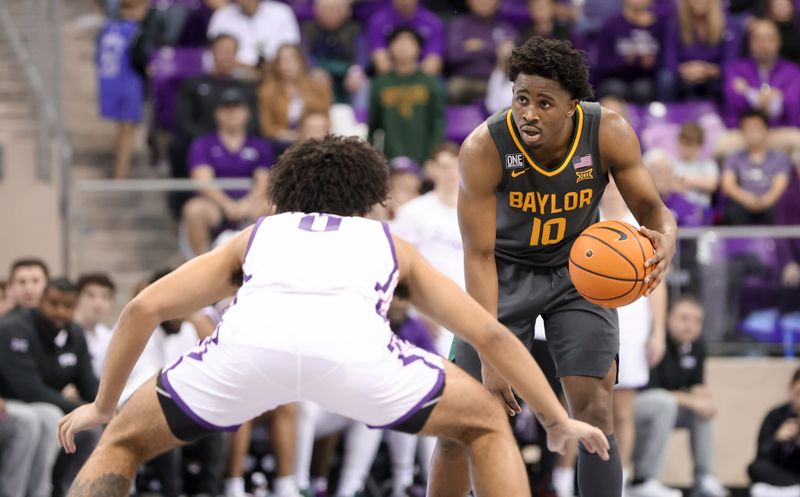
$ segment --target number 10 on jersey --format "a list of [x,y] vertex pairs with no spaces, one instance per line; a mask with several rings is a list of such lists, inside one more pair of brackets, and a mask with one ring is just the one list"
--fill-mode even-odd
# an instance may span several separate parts
[[566,228],[566,218],[560,217],[550,219],[544,222],[539,218],[534,216],[532,229],[530,239],[530,246],[550,245],[555,244],[563,240]]

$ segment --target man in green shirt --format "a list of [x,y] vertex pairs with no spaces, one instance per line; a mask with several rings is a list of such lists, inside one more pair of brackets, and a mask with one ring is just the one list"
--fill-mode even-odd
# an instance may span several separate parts
[[375,78],[373,82],[369,112],[369,140],[384,152],[387,157],[409,156],[421,164],[428,158],[434,146],[443,141],[444,123],[444,94],[438,80],[423,73],[419,68],[420,36],[411,28],[403,27],[395,30],[388,36],[389,53],[393,63],[393,71]]

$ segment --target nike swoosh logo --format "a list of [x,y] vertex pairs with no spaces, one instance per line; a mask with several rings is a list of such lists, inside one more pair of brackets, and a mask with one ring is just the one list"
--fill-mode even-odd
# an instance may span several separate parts
[[609,230],[619,235],[619,238],[615,241],[624,241],[628,239],[628,234],[623,231],[618,229],[605,226],[601,227],[603,229]]
[[531,169],[527,168],[526,169],[520,170],[516,170],[511,172],[511,174],[512,178],[515,178],[525,173]]

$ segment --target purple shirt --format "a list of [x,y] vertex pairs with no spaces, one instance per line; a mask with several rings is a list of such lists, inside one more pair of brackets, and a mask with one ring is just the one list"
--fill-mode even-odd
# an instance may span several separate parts
[[690,45],[685,45],[681,38],[680,22],[674,18],[667,29],[664,46],[663,63],[664,67],[677,71],[679,65],[685,62],[697,60],[715,64],[722,69],[724,65],[735,58],[739,43],[739,39],[732,29],[726,29],[717,45],[711,45],[700,41],[695,38]]
[[393,322],[392,327],[395,332],[400,338],[409,342],[416,346],[433,353],[437,353],[432,337],[428,329],[421,319],[409,318],[399,326],[396,330]]
[[[257,169],[263,168],[268,169],[272,166],[274,155],[271,147],[268,142],[258,137],[248,136],[242,146],[237,150],[232,151],[227,149],[221,141],[217,133],[213,133],[198,138],[193,141],[189,152],[189,159],[188,163],[190,174],[193,169],[202,166],[211,166],[216,178],[250,178]],[[247,194],[247,191],[238,190],[226,191],[227,194],[233,198],[240,198]]]
[[678,226],[689,227],[696,227],[710,224],[710,210],[696,204],[687,199],[686,197],[678,193],[672,193],[667,197],[662,199],[665,204],[675,217]]
[[421,51],[422,58],[432,54],[443,56],[444,52],[444,27],[442,22],[435,14],[420,6],[409,18],[403,15],[391,6],[373,15],[368,24],[367,34],[371,51],[387,48],[387,38],[394,30],[400,27],[408,27],[413,29],[423,38],[423,45]]
[[[495,67],[497,47],[505,40],[515,40],[518,32],[509,24],[495,19],[485,19],[469,14],[455,17],[449,22],[447,37],[447,46],[445,56],[445,62],[448,74],[476,78],[488,79]],[[464,47],[472,40],[479,40],[482,45],[480,49],[469,51]]]
[[[800,225],[800,170],[796,170],[791,176],[790,182],[782,197],[776,205],[774,209],[774,224],[779,225]],[[800,262],[800,239],[792,239],[780,238],[775,240],[780,267],[783,267],[790,262]]]
[[781,152],[773,150],[767,151],[763,163],[759,165],[753,162],[747,149],[732,153],[725,161],[723,171],[732,171],[736,176],[738,185],[744,190],[758,196],[766,194],[770,189],[775,177],[782,174],[787,175],[791,172],[792,165],[789,157]]
[[[599,71],[603,77],[614,77],[629,81],[645,77],[653,77],[659,67],[659,63],[662,53],[666,25],[662,18],[656,18],[653,24],[647,27],[640,27],[629,22],[623,15],[619,14],[608,19],[597,36],[597,51],[599,58]],[[641,59],[637,58],[633,64],[629,64],[625,59],[628,54],[653,54],[656,58],[655,64],[651,67],[646,69],[641,64]]]
[[764,80],[760,76],[757,64],[754,59],[747,58],[733,61],[724,69],[724,101],[723,116],[726,126],[732,128],[737,126],[740,114],[751,107],[746,95],[738,93],[734,88],[734,81],[738,78],[744,79],[751,88],[759,88],[764,83],[774,86],[783,93],[783,108],[780,114],[771,118],[770,122],[771,126],[797,126],[800,122],[800,87],[798,83],[800,79],[800,68],[789,62],[779,58]]

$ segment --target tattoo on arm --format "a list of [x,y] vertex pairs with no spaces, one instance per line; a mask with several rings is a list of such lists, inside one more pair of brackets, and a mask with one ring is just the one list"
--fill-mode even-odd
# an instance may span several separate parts
[[67,497],[127,497],[131,488],[132,480],[128,477],[118,474],[113,474],[109,473],[101,476],[91,481],[81,480],[76,479],[70,488]]

